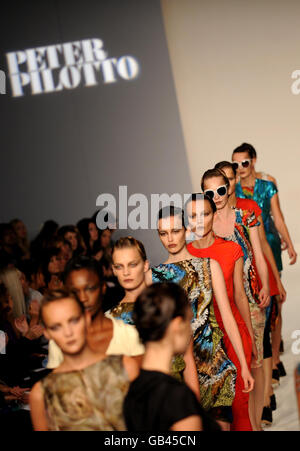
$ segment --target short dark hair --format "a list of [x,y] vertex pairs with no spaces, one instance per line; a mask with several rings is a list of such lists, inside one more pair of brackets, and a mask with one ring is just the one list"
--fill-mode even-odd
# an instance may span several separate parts
[[65,268],[65,270],[63,274],[63,278],[64,284],[71,272],[80,270],[85,269],[89,271],[94,272],[98,277],[100,282],[103,282],[103,274],[102,270],[100,266],[96,260],[90,257],[89,257],[81,255],[71,259],[67,264]]
[[84,306],[83,304],[78,298],[75,294],[65,288],[60,288],[62,289],[49,290],[43,297],[40,304],[40,309],[39,314],[40,322],[45,326],[46,326],[44,322],[43,315],[43,309],[48,305],[54,302],[59,301],[63,299],[70,298],[74,300],[80,308],[81,312],[84,313]]
[[208,170],[203,174],[201,182],[201,187],[204,192],[204,184],[207,179],[215,177],[219,177],[223,178],[224,182],[224,183],[228,188],[230,185],[229,181],[226,175],[219,169],[214,168]]
[[247,143],[242,143],[241,145],[237,147],[233,150],[233,154],[238,153],[247,152],[248,154],[250,159],[256,158],[257,156],[257,154],[255,149],[251,144]]
[[185,222],[184,211],[182,208],[176,207],[173,205],[163,206],[159,211],[158,214],[157,222],[161,219],[167,218],[170,217],[178,216],[181,218],[182,222],[182,225],[185,229]]
[[133,319],[135,326],[138,331],[141,341],[145,344],[152,341],[158,341],[162,339],[171,321],[178,316],[185,318],[189,304],[187,296],[184,290],[177,284],[171,282],[169,283],[156,283],[146,288],[139,296],[134,304]]
[[235,167],[231,162],[227,161],[222,161],[218,163],[217,163],[214,168],[222,170],[222,169],[227,168],[232,169],[233,172],[236,177],[236,175],[237,171]]

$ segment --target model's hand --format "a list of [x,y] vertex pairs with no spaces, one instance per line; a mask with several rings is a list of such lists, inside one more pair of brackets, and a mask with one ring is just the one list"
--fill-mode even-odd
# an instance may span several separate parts
[[294,246],[289,246],[287,250],[288,250],[288,254],[290,259],[290,263],[288,264],[292,265],[296,263],[297,258],[297,254],[294,248],[292,247]]
[[254,386],[254,379],[251,374],[247,366],[244,368],[242,368],[241,373],[242,378],[244,382],[244,390],[242,390],[244,393],[248,393],[253,390]]
[[262,287],[261,291],[260,289],[259,298],[260,302],[259,307],[262,308],[266,308],[270,303],[269,289],[267,289],[264,287]]
[[288,247],[288,243],[287,245],[286,241],[284,241],[281,237],[281,250],[283,251],[287,249]]

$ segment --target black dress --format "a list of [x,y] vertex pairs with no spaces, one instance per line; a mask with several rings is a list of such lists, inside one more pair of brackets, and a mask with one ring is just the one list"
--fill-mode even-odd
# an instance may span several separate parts
[[124,415],[128,431],[168,431],[174,423],[193,415],[199,415],[202,419],[203,430],[219,430],[219,426],[212,420],[208,416],[203,410],[193,392],[183,383],[168,375],[158,371],[150,371],[141,369],[139,376],[132,382],[124,402]]

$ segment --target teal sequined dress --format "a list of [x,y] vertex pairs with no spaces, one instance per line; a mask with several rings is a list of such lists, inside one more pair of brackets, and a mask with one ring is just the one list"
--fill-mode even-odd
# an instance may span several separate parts
[[271,247],[276,263],[279,272],[282,271],[281,246],[281,241],[273,220],[271,214],[271,198],[279,191],[273,182],[267,180],[255,179],[255,184],[254,188],[242,187],[239,182],[236,186],[236,197],[242,198],[253,199],[259,206],[262,210],[262,217],[267,239]]
[[211,281],[210,258],[193,258],[172,264],[161,264],[152,268],[152,283],[163,282],[172,282],[177,283],[186,291],[193,313],[192,326],[194,342],[194,356],[197,369],[200,391],[200,402],[203,408],[207,411],[217,420],[232,422],[232,404],[235,394],[236,368],[227,355],[224,349],[223,334],[216,320],[213,305],[213,298]]

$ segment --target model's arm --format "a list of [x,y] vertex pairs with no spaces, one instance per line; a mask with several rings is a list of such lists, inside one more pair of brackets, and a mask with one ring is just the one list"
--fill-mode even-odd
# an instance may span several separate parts
[[257,361],[257,350],[254,337],[254,333],[251,320],[251,316],[250,312],[249,303],[244,287],[243,276],[243,258],[241,257],[235,263],[233,279],[234,279],[234,296],[235,302],[240,313],[248,329],[249,333],[251,337],[252,345],[252,352],[253,356]]
[[129,381],[131,382],[138,377],[140,370],[140,366],[138,361],[136,358],[127,356],[123,356],[123,364],[126,371],[128,375]]
[[249,228],[250,239],[254,253],[257,269],[259,273],[260,279],[262,284],[262,288],[259,294],[260,304],[259,303],[260,308],[264,308],[268,306],[270,302],[269,289],[269,278],[267,265],[264,258],[263,252],[261,246],[259,234],[257,226]]
[[295,250],[287,228],[280,206],[278,192],[271,199],[271,210],[274,221],[275,226],[285,242],[287,243],[288,248],[287,248],[290,259],[290,264],[294,264],[297,259],[297,254]]
[[254,381],[249,371],[245,355],[241,338],[234,316],[233,316],[228,298],[223,273],[219,264],[214,260],[210,261],[212,280],[212,286],[215,298],[219,308],[226,332],[233,346],[241,365],[241,374],[244,381],[245,388],[244,392],[249,392],[253,389]]
[[47,431],[48,427],[45,408],[44,399],[41,383],[37,382],[32,389],[30,393],[29,398],[31,418],[32,424],[35,431]]
[[269,262],[273,273],[276,280],[277,286],[279,291],[279,295],[282,302],[286,301],[286,292],[283,285],[281,281],[280,275],[278,271],[276,263],[271,247],[268,242],[266,236],[262,218],[260,215],[258,218],[260,224],[259,228],[258,226],[260,240],[261,244],[262,250]]
[[193,353],[193,339],[191,339],[189,346],[186,351],[184,355],[184,359],[186,366],[185,370],[184,371],[184,380],[185,382],[194,393],[199,401],[200,401],[200,391],[198,378],[196,365]]

